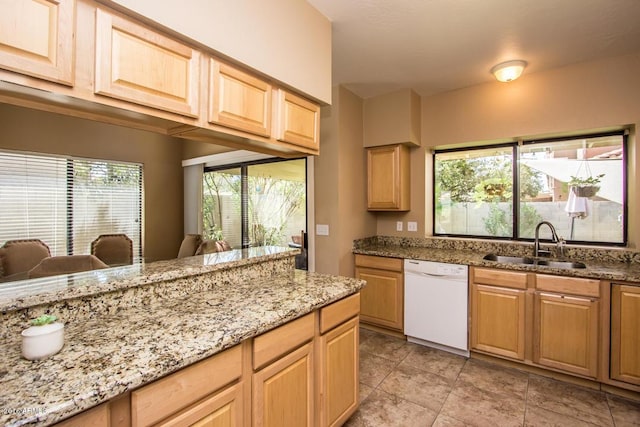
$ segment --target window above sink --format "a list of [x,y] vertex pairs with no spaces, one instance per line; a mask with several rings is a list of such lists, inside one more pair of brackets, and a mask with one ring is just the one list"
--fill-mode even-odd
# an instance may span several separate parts
[[[624,246],[627,240],[626,171],[626,131],[621,130],[609,133],[507,143],[498,145],[437,150],[433,153],[434,169],[434,236],[469,237],[530,241],[534,239],[535,225],[544,220],[555,224],[559,235],[570,244],[590,244]],[[547,229],[540,236],[542,242],[552,238]]]

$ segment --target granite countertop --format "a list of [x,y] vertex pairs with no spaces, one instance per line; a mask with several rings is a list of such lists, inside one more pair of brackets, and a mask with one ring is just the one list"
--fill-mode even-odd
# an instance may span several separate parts
[[20,336],[2,343],[0,351],[3,356],[0,362],[0,424],[7,426],[34,425],[49,425],[216,353],[358,291],[366,282],[350,278],[331,276],[294,270],[256,281],[240,281],[232,285],[222,284],[212,289],[180,299],[160,299],[148,305],[127,308],[115,314],[106,315],[100,320],[90,320],[81,325],[72,325],[65,328],[65,345],[60,353],[42,361],[28,361],[20,357]]
[[77,298],[89,295],[120,290],[163,281],[168,281],[231,268],[244,266],[260,260],[272,260],[290,257],[300,250],[274,246],[264,246],[252,248],[213,253],[197,256],[138,264],[43,278],[0,283],[0,312],[15,310],[40,304],[45,304],[66,299]]
[[[575,258],[586,264],[586,268],[567,269],[523,264],[501,263],[482,259],[487,253],[495,253],[495,248],[469,250],[454,248],[444,248],[381,243],[374,240],[370,242],[363,242],[355,246],[352,253],[358,254],[449,263],[532,272],[577,277],[601,279],[615,281],[640,282],[640,263],[634,262],[615,261],[612,257],[589,257],[589,259]],[[508,256],[512,253],[503,253]]]

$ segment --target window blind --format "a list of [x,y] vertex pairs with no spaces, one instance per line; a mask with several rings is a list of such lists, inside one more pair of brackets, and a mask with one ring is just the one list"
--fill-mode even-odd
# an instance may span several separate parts
[[142,165],[138,164],[0,151],[0,246],[7,240],[34,238],[40,239],[48,245],[53,256],[81,254],[89,254],[91,242],[101,234],[123,233],[133,240],[134,257],[139,260],[141,256],[142,203]]

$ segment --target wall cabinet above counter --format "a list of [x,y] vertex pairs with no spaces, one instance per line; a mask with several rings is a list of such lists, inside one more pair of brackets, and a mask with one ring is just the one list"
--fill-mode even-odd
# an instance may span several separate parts
[[[21,1],[11,0],[2,21],[8,23],[0,32],[0,102],[223,145],[287,157],[319,154],[319,104],[294,93],[288,88],[257,73],[221,60],[213,52],[191,43],[185,39],[89,0],[50,2]],[[34,17],[41,17],[39,32],[25,22],[33,22]],[[10,28],[29,28],[24,31],[14,31]]]

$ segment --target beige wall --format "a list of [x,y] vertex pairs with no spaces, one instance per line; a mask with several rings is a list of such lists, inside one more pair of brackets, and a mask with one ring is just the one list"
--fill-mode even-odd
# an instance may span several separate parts
[[[316,255],[315,260],[316,271],[353,277],[354,271],[352,248],[353,240],[376,234],[376,216],[366,211],[366,158],[363,146],[363,111],[361,99],[343,87],[335,87],[333,91],[333,106],[322,108],[321,127],[321,154],[315,161],[315,224],[329,224],[330,236],[315,236]],[[314,231],[316,225],[309,225]]]
[[65,116],[0,104],[0,127],[2,134],[0,141],[0,148],[7,149],[77,156],[82,157],[144,163],[144,256],[147,261],[175,258],[182,238],[183,222],[183,177],[181,165],[181,140],[152,133]]
[[331,103],[331,22],[305,0],[272,0],[266,1],[244,0],[190,0],[186,3],[152,0],[112,0],[112,2],[125,7],[211,48],[220,53],[286,84],[325,103]]
[[[523,137],[553,135],[628,125],[638,127],[640,123],[640,52],[636,54],[577,64],[549,71],[523,75],[520,79],[510,83],[489,83],[422,98],[422,145],[430,147],[477,142],[513,140]],[[412,169],[412,208],[410,213],[378,215],[377,234],[421,236],[431,234],[431,220],[432,169],[430,156],[425,160],[424,148],[412,151]],[[639,179],[638,172],[639,154],[634,133],[630,138],[628,183],[636,183]],[[640,210],[640,187],[630,184],[628,197],[629,219],[635,218]],[[426,230],[420,228],[418,233],[395,233],[395,220],[417,219],[420,227],[426,223]],[[637,247],[640,242],[640,228],[636,221],[629,220],[629,247]],[[425,201],[422,187],[426,177],[428,196]]]

